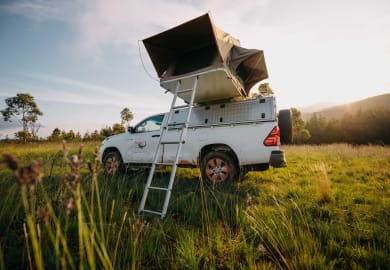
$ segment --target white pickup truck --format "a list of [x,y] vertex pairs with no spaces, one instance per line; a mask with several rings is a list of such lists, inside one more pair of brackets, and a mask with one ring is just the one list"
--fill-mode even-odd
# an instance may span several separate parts
[[[212,182],[227,182],[237,180],[241,171],[256,170],[266,170],[269,166],[278,167],[286,166],[284,154],[279,148],[281,135],[283,141],[287,142],[291,140],[291,114],[289,110],[281,110],[277,115],[274,96],[266,96],[241,101],[194,106],[189,123],[189,127],[177,166],[199,167],[204,180]],[[177,146],[166,144],[158,144],[162,133],[162,127],[167,119],[168,112],[146,118],[134,127],[129,127],[127,132],[109,137],[103,141],[100,151],[100,156],[106,173],[113,174],[131,168],[147,167],[151,165],[158,146],[164,148],[159,151],[160,155],[160,163],[171,162],[175,159]],[[181,130],[180,125],[188,112],[188,108],[175,110],[168,125],[169,129],[166,135],[166,140],[177,140]]]
[[[170,112],[152,116],[129,128],[128,132],[107,138],[100,149],[100,156],[106,172],[112,174],[124,169],[134,167],[151,166],[151,177],[156,165],[172,164],[173,168],[180,166],[199,167],[204,180],[214,182],[228,182],[238,178],[240,171],[268,169],[269,165],[276,167],[285,166],[284,152],[279,149],[280,142],[291,142],[291,112],[287,110],[276,112],[275,98],[269,95],[251,99],[249,93],[255,85],[268,77],[263,50],[242,48],[240,41],[215,26],[208,13],[143,40],[144,45],[160,80],[160,86],[174,95]],[[142,210],[149,189],[161,189],[150,186],[151,178],[149,176],[140,210]],[[173,181],[171,176],[170,187],[162,189],[167,191],[167,195],[162,216],[165,214]],[[186,102],[188,107],[179,109],[174,105],[177,97]]]

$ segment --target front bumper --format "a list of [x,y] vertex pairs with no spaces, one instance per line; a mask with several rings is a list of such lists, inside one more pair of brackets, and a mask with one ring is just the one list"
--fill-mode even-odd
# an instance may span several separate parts
[[282,167],[286,167],[287,165],[284,152],[281,150],[275,150],[271,152],[270,161],[270,165],[273,167],[278,168]]

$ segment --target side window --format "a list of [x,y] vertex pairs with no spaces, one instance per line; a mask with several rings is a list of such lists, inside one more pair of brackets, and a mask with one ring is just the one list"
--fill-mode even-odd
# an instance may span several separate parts
[[146,132],[156,131],[160,130],[164,116],[164,114],[160,115],[159,115],[151,117],[146,119],[140,123],[135,127],[135,133],[139,133]]

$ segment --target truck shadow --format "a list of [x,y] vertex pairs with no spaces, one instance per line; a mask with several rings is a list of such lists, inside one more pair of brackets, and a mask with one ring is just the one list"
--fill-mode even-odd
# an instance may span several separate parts
[[[199,228],[204,227],[205,223],[213,224],[223,222],[233,228],[241,223],[245,211],[252,202],[254,197],[260,193],[260,188],[243,182],[225,183],[219,183],[213,184],[204,182],[198,175],[188,175],[187,177],[179,176],[175,181],[166,219],[173,219],[177,222],[181,222],[192,225]],[[161,208],[164,199],[165,193],[159,194],[156,192],[150,195],[151,203],[152,207]],[[160,183],[169,181],[169,174],[161,174],[157,182],[161,181]]]
[[[172,219],[176,222],[188,224],[201,228],[207,223],[211,224],[221,222],[226,223],[233,228],[242,221],[244,212],[248,207],[260,193],[260,187],[244,181],[239,181],[231,183],[219,183],[213,184],[204,182],[199,176],[199,172],[195,169],[187,169],[178,171],[173,187],[167,214],[165,219]],[[138,170],[119,176],[103,180],[110,183],[111,188],[115,188],[115,193],[125,193],[132,194],[126,199],[136,213],[141,200],[150,170]],[[165,191],[150,190],[146,206],[146,209],[161,211],[165,197]],[[162,170],[156,172],[154,176],[154,185],[161,187],[167,187],[169,180],[170,172]],[[153,219],[160,216],[145,215],[145,219]],[[114,184],[117,188],[113,187]]]

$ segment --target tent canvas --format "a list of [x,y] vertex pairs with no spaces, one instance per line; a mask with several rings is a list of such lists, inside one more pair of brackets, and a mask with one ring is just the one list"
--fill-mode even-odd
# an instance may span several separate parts
[[[230,35],[217,28],[212,22],[208,13],[190,21],[143,40],[144,45],[150,57],[159,78],[162,87],[172,92],[176,91],[176,82],[181,79],[182,87],[186,89],[192,86],[193,77],[198,74],[199,80],[195,102],[202,103],[223,99],[233,98],[239,96],[247,96],[252,86],[258,82],[268,77],[263,51],[254,49],[247,49],[240,47],[240,42]],[[189,101],[190,93],[180,95],[184,100]]]

